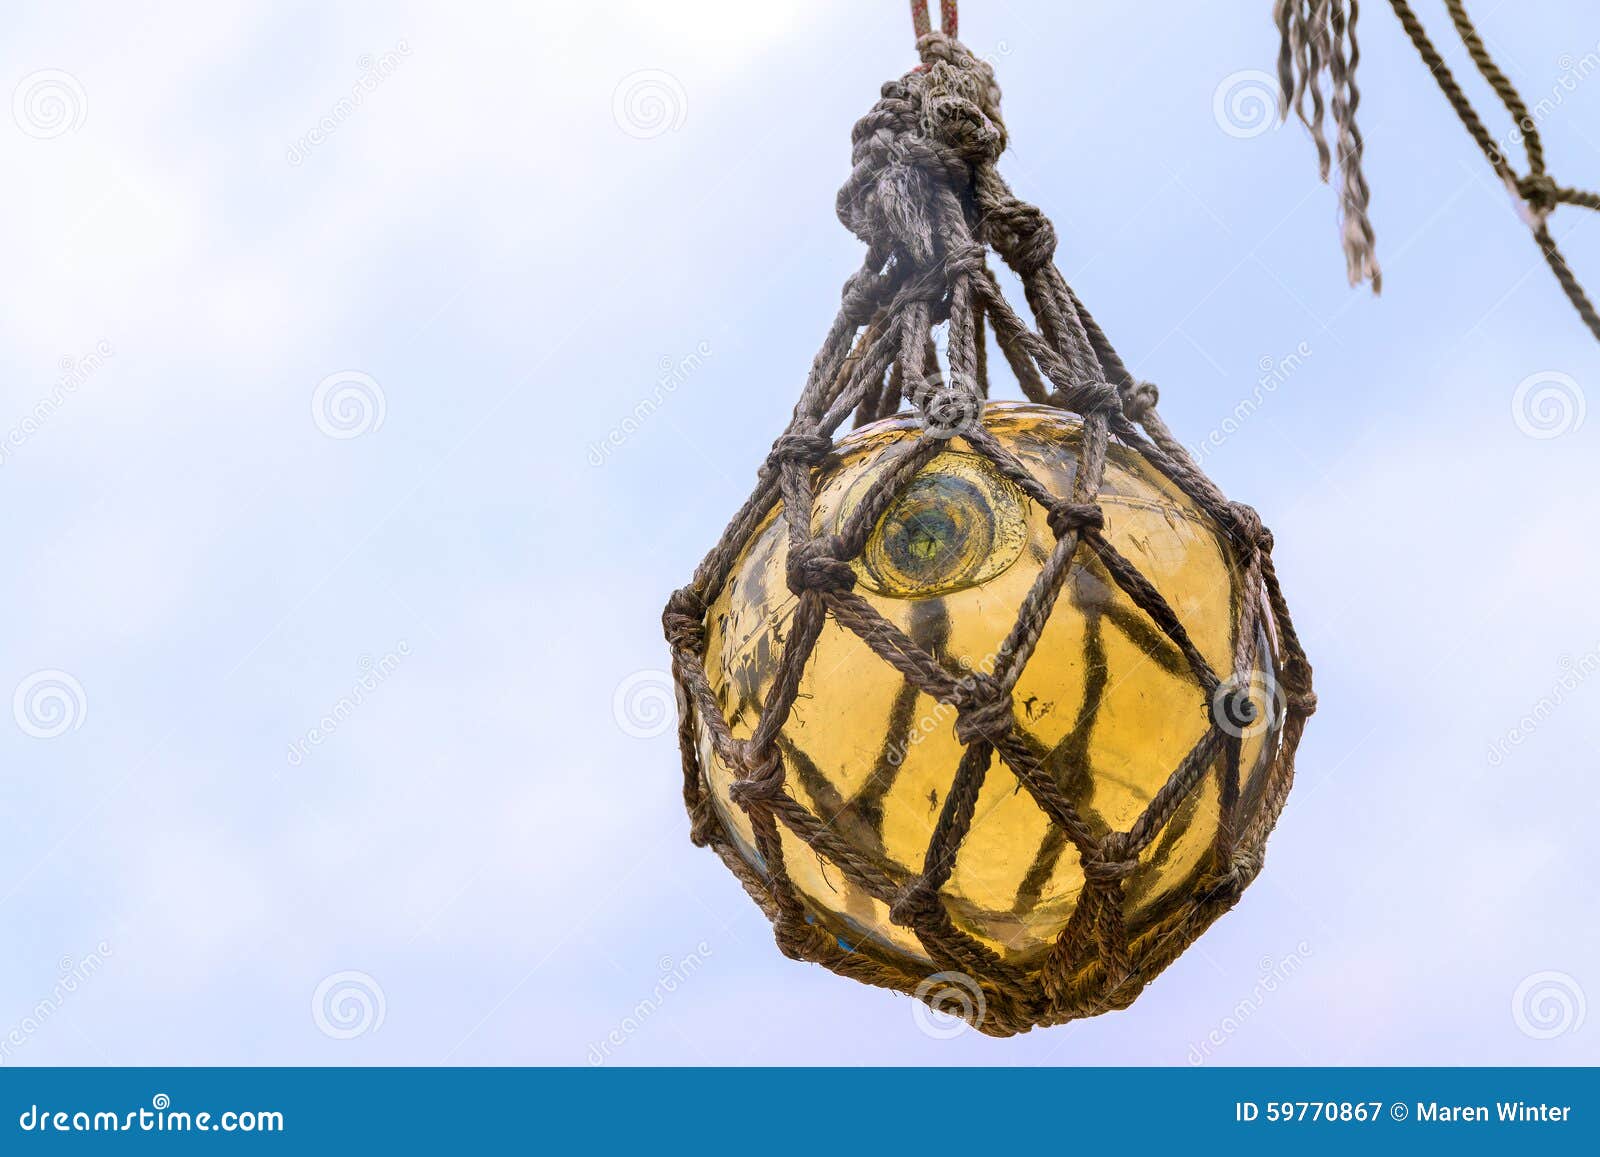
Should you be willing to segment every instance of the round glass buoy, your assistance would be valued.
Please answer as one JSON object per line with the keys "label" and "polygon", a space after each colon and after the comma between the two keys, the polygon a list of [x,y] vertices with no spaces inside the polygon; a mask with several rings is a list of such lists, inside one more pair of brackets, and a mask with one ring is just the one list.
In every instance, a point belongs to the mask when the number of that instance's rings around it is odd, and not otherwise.
{"label": "round glass buoy", "polygon": [[[1179,651],[1116,584],[1083,547],[1014,694],[1017,735],[1041,755],[1065,793],[1096,832],[1128,830],[1210,724],[1210,704]],[[779,738],[788,792],[897,881],[918,873],[963,749],[954,735],[955,710],[920,692],[854,634],[829,619],[807,666],[799,696]],[[1055,539],[1045,511],[956,436],[903,490],[875,527],[855,566],[858,593],[952,671],[988,671]],[[973,823],[940,896],[957,926],[1017,966],[1037,964],[1067,923],[1084,883],[1077,852],[997,756],[981,791]],[[1230,672],[1243,572],[1224,531],[1142,457],[1113,444],[1100,496],[1107,539],[1160,590],[1219,676]],[[785,581],[787,530],[781,506],[752,534],[707,617],[706,674],[736,738],[748,738],[776,672],[796,602]],[[811,915],[845,947],[918,972],[932,964],[915,934],[779,823],[787,871]],[[1209,773],[1142,855],[1126,886],[1126,914],[1133,934],[1191,891],[1219,828],[1219,777]],[[817,475],[814,532],[836,532],[876,478],[920,433],[914,419],[898,418],[872,424],[840,439],[837,464]],[[1059,497],[1071,495],[1081,424],[1058,409],[991,402],[982,418],[987,429]],[[1258,808],[1284,716],[1268,615],[1249,692],[1256,711],[1245,724],[1238,825]],[[736,773],[715,756],[704,724],[697,722],[701,760],[717,808],[742,857],[764,873],[748,815],[728,795]]]}

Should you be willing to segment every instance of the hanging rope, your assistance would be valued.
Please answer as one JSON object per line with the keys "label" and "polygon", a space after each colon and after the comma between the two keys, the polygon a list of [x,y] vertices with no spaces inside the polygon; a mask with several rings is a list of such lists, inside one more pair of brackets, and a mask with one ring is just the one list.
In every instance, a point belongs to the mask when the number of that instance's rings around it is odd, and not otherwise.
{"label": "hanging rope", "polygon": [[[1375,292],[1381,292],[1382,273],[1375,256],[1375,234],[1368,215],[1369,189],[1362,168],[1364,142],[1355,119],[1361,96],[1355,80],[1361,53],[1356,31],[1360,0],[1350,0],[1347,15],[1344,0],[1276,0],[1275,19],[1281,36],[1278,68],[1280,87],[1280,115],[1286,119],[1291,108],[1309,131],[1317,148],[1321,180],[1328,182],[1335,158],[1338,164],[1341,232],[1350,285],[1369,280]],[[1324,127],[1329,103],[1335,128],[1337,154],[1329,146]],[[1320,78],[1325,71],[1329,78],[1329,97],[1325,101]]]}
{"label": "hanging rope", "polygon": [[[911,0],[911,9],[915,34],[918,40],[932,32],[932,28],[929,9],[929,0]],[[958,23],[957,0],[940,0],[942,31],[944,36],[954,39],[957,35]]]}
{"label": "hanging rope", "polygon": [[[1293,781],[1294,752],[1315,702],[1310,666],[1293,629],[1271,560],[1272,537],[1251,507],[1226,499],[1156,414],[1156,387],[1136,380],[1054,264],[1056,232],[1040,209],[1016,197],[995,167],[1008,139],[992,68],[947,34],[929,30],[917,41],[922,66],[891,83],[853,132],[852,173],[837,197],[837,215],[867,246],[866,260],[845,285],[842,306],[816,357],[789,426],[775,441],[751,495],[685,587],[672,594],[663,616],[679,696],[684,798],[695,842],[712,846],[771,918],[784,954],[935,1003],[923,972],[853,949],[825,930],[788,874],[787,856],[820,856],[915,935],[928,959],[981,985],[988,1013],[976,1017],[981,1031],[1001,1036],[1122,1007],[1235,901],[1260,868],[1264,846]],[[1193,710],[1205,731],[1125,831],[1085,815],[1018,721],[1014,690],[1057,604],[1073,571],[1098,567],[1166,641],[1193,681]],[[906,631],[858,591],[854,566],[889,505],[955,435],[1044,510],[1055,539],[989,672],[950,668],[915,624]],[[909,689],[955,710],[955,738],[964,746],[918,872],[864,854],[805,802],[782,737],[819,638],[827,626],[844,629],[902,675]],[[945,892],[987,774],[1004,766],[1080,859],[1083,892],[1044,958],[1022,967],[958,926]],[[1108,536],[1100,502],[1111,445],[1136,454],[1178,488],[1225,533],[1242,574],[1230,665],[1218,671],[1192,641],[1179,612]],[[736,736],[707,671],[708,617],[757,529],[780,509],[787,528],[785,575],[795,601],[775,674],[748,736]],[[992,335],[1030,401],[1078,413],[1082,432],[1070,491],[1058,495],[984,426],[986,333]],[[1129,920],[1128,882],[1178,811],[1214,779],[1225,816],[1204,869],[1147,921]],[[904,401],[922,428],[895,468],[881,472],[834,534],[814,526],[814,504],[844,422],[869,423],[904,411]],[[1225,720],[1253,717],[1247,695],[1259,637],[1280,639],[1284,729],[1264,771],[1257,809],[1234,816],[1240,792],[1240,740]],[[755,849],[747,857],[719,810],[704,760],[709,754],[738,776],[726,795],[748,818]],[[1021,281],[1032,319],[1013,310],[987,262],[992,249]],[[946,364],[935,357],[931,328],[948,323]],[[944,25],[954,28],[955,4],[946,2]],[[912,5],[925,27],[927,3]]]}
{"label": "hanging rope", "polygon": [[[1361,169],[1363,142],[1354,118],[1360,97],[1354,78],[1360,54],[1355,30],[1360,8],[1358,0],[1276,0],[1275,15],[1281,38],[1278,66],[1282,116],[1293,110],[1310,132],[1317,148],[1321,177],[1327,181],[1334,160],[1339,166],[1342,237],[1352,285],[1368,279],[1376,292],[1381,289],[1381,272],[1374,255],[1374,234],[1367,214],[1368,187]],[[1564,186],[1547,174],[1543,146],[1534,117],[1512,83],[1495,62],[1461,0],[1443,0],[1453,24],[1477,70],[1499,98],[1520,133],[1528,159],[1529,173],[1520,176],[1512,167],[1428,35],[1408,0],[1390,0],[1391,6],[1421,58],[1470,135],[1517,201],[1538,245],[1569,300],[1595,338],[1600,341],[1600,316],[1548,230],[1548,217],[1562,203],[1600,211],[1600,194]],[[1338,136],[1337,152],[1330,148],[1324,130],[1325,106],[1330,105]],[[1329,76],[1329,97],[1324,101],[1321,74]]]}
{"label": "hanging rope", "polygon": [[1542,252],[1571,303],[1595,338],[1600,341],[1600,316],[1548,230],[1548,216],[1561,203],[1600,211],[1600,194],[1563,186],[1547,174],[1543,146],[1536,122],[1514,86],[1496,64],[1460,0],[1445,0],[1447,10],[1478,71],[1494,90],[1520,131],[1529,163],[1529,173],[1519,176],[1512,168],[1434,46],[1407,0],[1391,0],[1391,4],[1412,42],[1455,111],[1496,172],[1525,209],[1524,215]]}

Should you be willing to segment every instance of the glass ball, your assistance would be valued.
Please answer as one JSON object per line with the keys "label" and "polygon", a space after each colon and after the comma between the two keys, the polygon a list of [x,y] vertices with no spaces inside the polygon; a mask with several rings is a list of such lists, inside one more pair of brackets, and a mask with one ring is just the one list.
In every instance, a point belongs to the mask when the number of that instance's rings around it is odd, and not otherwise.
{"label": "glass ball", "polygon": [[[1014,690],[1016,727],[1094,831],[1128,830],[1210,724],[1210,702],[1177,649],[1114,582],[1088,548],[1083,547]],[[789,793],[898,883],[918,873],[963,750],[954,733],[955,709],[925,695],[830,616],[807,665],[797,700],[778,738]],[[989,671],[1055,541],[1046,512],[957,435],[903,490],[875,527],[855,567],[858,593],[952,672]],[[1076,850],[996,755],[941,899],[956,926],[1016,966],[1037,965],[1069,920],[1085,882]],[[1230,674],[1244,569],[1223,529],[1139,454],[1113,443],[1100,496],[1107,539],[1160,590],[1220,678]],[[786,584],[787,529],[781,504],[748,540],[707,616],[706,675],[736,739],[749,738],[776,673],[797,600]],[[914,933],[779,822],[786,869],[808,912],[841,946],[922,975],[935,967]],[[1132,934],[1192,898],[1220,824],[1218,774],[1208,774],[1144,851],[1126,885],[1125,911]],[[915,419],[902,416],[865,426],[839,440],[836,461],[815,475],[814,533],[836,533],[879,475],[922,433]],[[1056,408],[990,402],[982,418],[987,429],[1059,498],[1070,496],[1082,426]],[[1284,717],[1274,625],[1266,615],[1248,693],[1257,710],[1244,733],[1236,830],[1258,809]],[[696,720],[700,757],[715,806],[742,858],[765,874],[749,818],[728,792],[738,773],[717,758],[704,723]]]}

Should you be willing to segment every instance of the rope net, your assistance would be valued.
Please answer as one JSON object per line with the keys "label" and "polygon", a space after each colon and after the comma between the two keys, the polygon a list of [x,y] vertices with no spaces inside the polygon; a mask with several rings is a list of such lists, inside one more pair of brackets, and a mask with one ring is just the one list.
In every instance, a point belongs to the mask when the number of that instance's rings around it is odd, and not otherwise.
{"label": "rope net", "polygon": [[[1272,538],[1253,509],[1224,497],[1156,414],[1156,388],[1135,379],[1053,263],[1056,233],[1039,209],[1016,198],[995,168],[1007,140],[992,69],[946,32],[929,29],[918,38],[921,67],[883,86],[880,101],[853,129],[853,171],[836,199],[838,216],[868,247],[863,266],[845,283],[841,308],[812,366],[791,420],[760,469],[755,490],[686,585],[671,596],[663,616],[678,691],[684,794],[695,844],[713,846],[772,920],[781,951],[861,981],[910,993],[939,1008],[945,990],[928,988],[926,974],[846,947],[812,918],[786,867],[779,825],[886,907],[894,924],[911,929],[935,966],[963,973],[982,989],[981,1015],[963,1000],[941,1006],[1000,1036],[1123,1007],[1237,898],[1260,869],[1264,846],[1292,783],[1294,753],[1314,702],[1309,665],[1292,626],[1271,559]],[[1131,825],[1118,831],[1090,822],[1016,726],[1013,690],[1074,567],[1097,564],[1180,655],[1205,732]],[[856,853],[793,793],[779,737],[820,634],[830,620],[852,633],[917,689],[954,710],[961,751],[919,871],[905,876]],[[855,591],[857,560],[890,503],[955,436],[1048,513],[1054,541],[991,671],[952,670]],[[997,758],[1080,857],[1084,887],[1041,963],[1020,967],[956,926],[941,893],[972,824],[978,792]],[[1230,670],[1215,671],[1165,597],[1108,538],[1099,498],[1112,442],[1140,456],[1200,508],[1225,535],[1241,572]],[[753,534],[780,509],[787,525],[786,580],[796,600],[774,679],[748,738],[736,738],[706,672],[707,614]],[[1070,493],[1055,493],[983,425],[989,385],[985,331],[992,333],[1029,402],[1078,415],[1082,428]],[[1158,918],[1130,930],[1123,885],[1175,812],[1209,777],[1216,777],[1222,820],[1203,868]],[[896,414],[906,402],[920,423],[912,449],[875,480],[835,534],[812,527],[817,484],[835,450],[834,435],[852,416],[857,427]],[[1245,692],[1267,626],[1280,645],[1284,716],[1258,808],[1238,810],[1241,743],[1234,721],[1256,711]],[[697,740],[697,719],[717,760],[738,774],[729,795],[749,819],[762,868],[745,861],[715,804]],[[1014,312],[988,263],[991,249],[1022,281],[1033,323]],[[938,364],[931,333],[948,323],[947,373]]]}

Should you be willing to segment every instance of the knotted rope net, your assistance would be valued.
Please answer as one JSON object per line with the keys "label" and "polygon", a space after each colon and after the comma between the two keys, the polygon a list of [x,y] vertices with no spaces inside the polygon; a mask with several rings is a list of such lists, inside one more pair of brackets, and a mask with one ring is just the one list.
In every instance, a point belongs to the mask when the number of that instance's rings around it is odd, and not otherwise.
{"label": "knotted rope net", "polygon": [[[986,1009],[976,1027],[999,1036],[1123,1007],[1237,898],[1261,867],[1264,845],[1292,784],[1294,752],[1314,703],[1310,666],[1295,634],[1272,562],[1272,538],[1253,509],[1225,498],[1156,414],[1157,389],[1134,378],[1053,262],[1057,236],[1040,209],[1017,198],[995,168],[1007,140],[993,70],[954,38],[952,4],[940,31],[921,23],[920,68],[882,87],[881,99],[853,129],[853,171],[836,199],[838,216],[868,247],[863,265],[844,285],[841,308],[817,354],[788,427],[775,441],[751,494],[687,585],[672,594],[663,617],[678,691],[684,794],[695,844],[712,846],[772,920],[781,951],[864,982],[917,995],[937,1008],[942,997],[924,975],[847,948],[812,920],[786,869],[780,824],[912,930],[936,966],[964,973],[981,987]],[[1072,569],[1095,560],[1181,656],[1206,731],[1129,828],[1107,831],[1089,822],[1015,726],[1013,691]],[[900,879],[852,847],[795,797],[778,739],[825,621],[831,620],[854,634],[912,685],[956,712],[955,733],[963,747],[919,871]],[[952,670],[855,592],[855,560],[896,495],[956,436],[1047,512],[1055,540],[990,671]],[[1038,967],[1020,968],[956,926],[940,895],[974,817],[977,794],[997,757],[1076,851],[1085,881],[1071,914]],[[1099,498],[1111,442],[1130,448],[1178,487],[1227,535],[1242,571],[1231,670],[1214,671],[1163,594],[1107,539]],[[786,582],[797,600],[772,685],[748,738],[736,739],[706,673],[707,615],[752,533],[780,508],[787,524]],[[1168,821],[1208,775],[1218,777],[1222,824],[1191,892],[1134,935],[1125,916],[1124,883]],[[1083,429],[1070,493],[1054,493],[983,426],[988,387],[987,329],[1030,402],[1079,414]],[[876,480],[835,534],[812,526],[816,479],[835,451],[834,435],[852,416],[857,426],[896,414],[905,402],[920,419],[915,445]],[[1256,710],[1244,693],[1269,616],[1279,643],[1285,718],[1259,807],[1239,816],[1240,739],[1229,723]],[[731,799],[748,815],[764,872],[745,861],[715,806],[697,742],[697,718],[717,759],[738,772]],[[987,262],[991,250],[1022,280],[1033,325],[1014,312]],[[934,326],[948,323],[947,373],[939,366],[931,337]]]}

